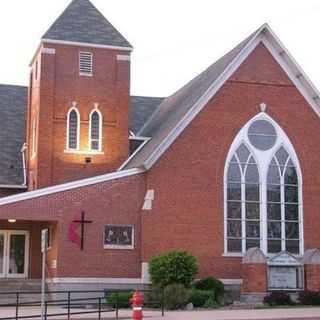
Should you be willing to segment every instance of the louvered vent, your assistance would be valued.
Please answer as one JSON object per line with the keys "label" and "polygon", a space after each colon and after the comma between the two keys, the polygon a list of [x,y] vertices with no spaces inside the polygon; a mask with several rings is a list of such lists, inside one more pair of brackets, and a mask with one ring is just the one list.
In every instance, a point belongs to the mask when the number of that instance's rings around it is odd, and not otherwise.
{"label": "louvered vent", "polygon": [[92,76],[92,71],[93,57],[92,53],[86,52],[80,52],[79,55],[79,69],[80,75],[85,76]]}

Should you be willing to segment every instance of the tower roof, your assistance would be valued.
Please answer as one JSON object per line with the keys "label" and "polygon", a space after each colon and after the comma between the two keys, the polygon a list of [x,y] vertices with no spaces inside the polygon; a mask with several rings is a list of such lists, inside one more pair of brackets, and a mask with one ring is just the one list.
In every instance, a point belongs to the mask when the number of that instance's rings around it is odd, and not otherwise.
{"label": "tower roof", "polygon": [[53,40],[85,43],[99,45],[115,46],[118,47],[132,48],[131,44],[118,32],[115,28],[98,10],[89,0],[73,0],[65,10],[42,37],[43,40]]}

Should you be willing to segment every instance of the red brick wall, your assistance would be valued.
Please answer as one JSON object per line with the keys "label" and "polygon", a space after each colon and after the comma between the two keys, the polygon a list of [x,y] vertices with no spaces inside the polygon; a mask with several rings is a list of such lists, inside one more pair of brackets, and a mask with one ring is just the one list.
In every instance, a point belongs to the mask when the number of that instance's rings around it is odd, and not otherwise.
{"label": "red brick wall", "polygon": [[241,287],[241,291],[244,293],[263,293],[267,291],[267,265],[265,264],[257,264],[253,263],[251,264],[243,264],[242,267],[242,280],[243,282]]}
{"label": "red brick wall", "polygon": [[[128,138],[128,117],[130,74],[130,61],[117,61],[117,54],[129,54],[115,50],[86,48],[73,46],[53,45],[45,45],[56,50],[56,54],[39,54],[33,65],[33,74],[35,70],[35,65],[38,60],[39,77],[37,81],[33,75],[31,94],[29,101],[28,129],[29,153],[28,162],[30,171],[29,178],[29,185],[30,189],[43,187],[69,181],[114,171],[121,165],[128,156],[129,151]],[[103,154],[84,154],[66,153],[66,137],[67,115],[68,111],[72,106],[73,101],[77,102],[77,107],[80,113],[81,120],[80,139],[80,151],[88,151],[89,114],[93,110],[95,102],[99,104],[99,109],[103,116],[102,145]],[[93,77],[79,76],[79,51],[88,51],[93,53]],[[32,120],[35,116],[39,116],[38,133],[37,137],[38,149],[37,155],[33,160],[31,156],[32,142]],[[84,159],[89,156],[92,160],[91,164],[86,164]]]}
{"label": "red brick wall", "polygon": [[143,215],[142,254],[143,261],[147,261],[155,254],[173,249],[187,249],[197,256],[200,262],[200,276],[212,275],[222,278],[241,278],[241,259],[237,258],[224,257],[224,188],[223,184],[225,161],[231,144],[236,135],[246,122],[259,112],[260,103],[265,102],[268,106],[267,113],[277,121],[290,138],[300,160],[303,178],[304,230],[306,248],[320,247],[320,235],[318,231],[320,227],[317,210],[320,206],[320,181],[316,174],[320,169],[320,164],[318,160],[320,153],[320,146],[317,139],[309,139],[320,134],[320,125],[319,118],[265,48],[260,45],[178,138],[148,174],[148,188],[155,188],[155,198],[152,212]]}
{"label": "red brick wall", "polygon": [[306,279],[305,288],[309,290],[315,291],[319,291],[320,289],[320,265],[314,264],[316,265],[305,265],[305,273]]}
{"label": "red brick wall", "polygon": [[[49,270],[50,276],[65,277],[107,277],[140,278],[141,274],[141,220],[140,211],[142,207],[145,193],[145,175],[138,175],[79,188],[46,196],[6,205],[0,207],[0,219],[16,218],[18,222],[22,219],[31,221],[40,219],[51,223],[56,222],[54,241],[54,246],[49,254],[49,264],[57,255],[57,270]],[[133,225],[135,232],[135,245],[133,250],[127,250],[103,249],[103,242],[104,228],[106,224],[116,224]],[[86,218],[94,222],[85,227],[85,236],[84,249],[82,252],[77,244],[70,241],[68,235],[68,229],[71,222],[80,214],[83,209],[86,214]],[[40,230],[37,236],[37,245],[40,246]],[[28,222],[32,225],[38,225],[34,222]],[[34,258],[37,264],[38,260]]]}

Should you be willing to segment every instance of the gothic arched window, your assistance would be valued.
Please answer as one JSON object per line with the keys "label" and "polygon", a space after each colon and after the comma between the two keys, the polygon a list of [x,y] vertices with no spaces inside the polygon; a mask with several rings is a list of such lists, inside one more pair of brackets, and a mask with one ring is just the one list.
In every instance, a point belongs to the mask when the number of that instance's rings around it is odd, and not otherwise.
{"label": "gothic arched window", "polygon": [[101,151],[102,145],[102,118],[101,113],[97,110],[93,110],[90,115],[89,138],[89,145],[91,150],[94,151]]}
{"label": "gothic arched window", "polygon": [[303,228],[301,198],[302,190],[299,162],[294,149],[284,131],[265,113],[261,113],[248,122],[239,132],[231,146],[227,159],[225,173],[225,254],[241,254],[253,247],[260,247],[265,253],[273,254],[282,251],[287,251],[294,254],[303,254]]}
{"label": "gothic arched window", "polygon": [[299,207],[299,185],[296,167],[288,153],[283,146],[275,154],[269,166],[267,180],[267,200],[268,242],[267,247],[269,253],[274,253],[286,250],[292,253],[299,253],[300,226]]}
{"label": "gothic arched window", "polygon": [[80,115],[77,109],[73,107],[69,111],[67,117],[67,149],[72,150],[77,150],[79,149],[80,131]]}
{"label": "gothic arched window", "polygon": [[243,142],[237,149],[230,161],[227,176],[227,244],[228,252],[244,252],[252,247],[260,247],[260,179],[257,164],[253,156]]}

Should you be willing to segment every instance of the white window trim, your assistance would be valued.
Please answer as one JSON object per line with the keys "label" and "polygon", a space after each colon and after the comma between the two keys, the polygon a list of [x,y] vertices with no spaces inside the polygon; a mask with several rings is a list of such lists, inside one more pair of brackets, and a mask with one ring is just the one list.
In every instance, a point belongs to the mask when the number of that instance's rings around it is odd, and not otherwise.
{"label": "white window trim", "polygon": [[[246,252],[244,247],[242,253],[228,252],[227,247],[227,176],[228,166],[232,157],[239,146],[243,143],[248,147],[257,162],[260,182],[260,227],[261,249],[268,257],[274,256],[274,254],[268,254],[267,249],[267,196],[266,183],[268,168],[275,153],[283,145],[296,167],[299,188],[299,232],[300,242],[299,240],[300,251],[299,256],[303,255],[304,251],[303,204],[303,182],[300,163],[293,146],[290,140],[284,131],[274,119],[264,112],[260,112],[246,123],[236,136],[231,145],[225,162],[224,173],[224,251],[223,256],[237,257],[241,256]],[[274,127],[277,134],[277,138],[274,146],[270,149],[266,151],[259,151],[251,145],[248,139],[248,130],[251,124],[257,120],[265,120],[270,122]]]}
{"label": "white window trim", "polygon": [[[67,125],[66,144],[66,151],[79,151],[80,149],[80,114],[78,110],[75,106],[74,106],[70,108],[67,114]],[[76,148],[70,148],[69,145],[69,125],[70,115],[72,111],[75,111],[77,114],[77,144]]]}
{"label": "white window trim", "polygon": [[[101,113],[99,109],[98,108],[94,108],[90,113],[89,118],[89,132],[88,136],[89,140],[89,148],[90,152],[97,153],[102,152],[102,134],[103,118]],[[91,129],[92,127],[92,116],[94,112],[97,112],[99,117],[99,138],[98,143],[99,147],[98,150],[92,149]]]}
{"label": "white window trim", "polygon": [[[79,51],[79,75],[82,76],[92,77],[93,75],[93,53],[84,51]],[[81,55],[86,55],[90,56],[91,62],[90,68],[90,72],[85,72],[81,71]]]}
{"label": "white window trim", "polygon": [[[135,230],[134,225],[130,225],[112,224],[106,224],[104,228],[103,244],[103,248],[106,249],[126,250],[134,250],[135,246]],[[131,227],[132,229],[132,245],[107,245],[104,243],[105,237],[105,227],[108,226],[108,225],[116,227]]]}

